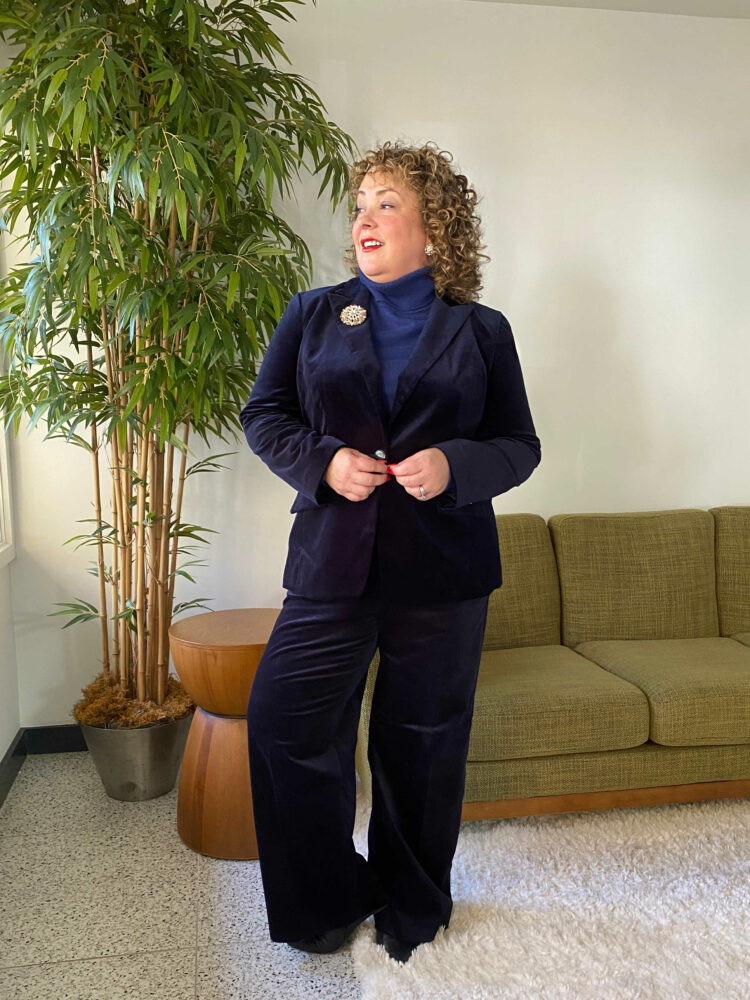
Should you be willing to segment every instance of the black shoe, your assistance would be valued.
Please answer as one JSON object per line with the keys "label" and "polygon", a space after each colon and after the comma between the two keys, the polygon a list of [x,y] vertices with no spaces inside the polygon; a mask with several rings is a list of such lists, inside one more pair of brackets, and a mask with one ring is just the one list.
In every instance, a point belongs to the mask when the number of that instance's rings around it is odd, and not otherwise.
{"label": "black shoe", "polygon": [[372,914],[367,913],[344,927],[332,929],[314,937],[288,943],[293,948],[310,953],[325,954],[334,952],[340,948],[353,933],[360,924]]}
{"label": "black shoe", "polygon": [[399,962],[404,963],[408,961],[413,951],[418,945],[418,943],[411,944],[403,941],[383,931],[377,930],[376,935],[376,939],[377,943],[383,946],[390,957]]}

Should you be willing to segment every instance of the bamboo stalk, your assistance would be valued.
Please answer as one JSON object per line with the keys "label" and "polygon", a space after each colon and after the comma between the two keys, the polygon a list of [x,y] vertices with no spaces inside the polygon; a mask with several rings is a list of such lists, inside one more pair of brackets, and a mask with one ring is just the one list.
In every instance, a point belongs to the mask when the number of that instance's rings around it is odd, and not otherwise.
{"label": "bamboo stalk", "polygon": [[[99,462],[99,448],[97,428],[97,421],[93,418],[91,426],[91,442],[94,482],[94,502],[97,539],[97,573],[99,593],[99,616],[101,632],[103,669],[106,674],[110,673],[109,639],[108,632],[108,611],[102,531],[101,488]],[[96,186],[98,179],[98,161],[96,144],[94,144],[89,172],[91,179],[91,198],[94,206],[97,202]],[[94,371],[91,335],[89,330],[87,349],[87,371],[93,387]],[[89,279],[85,283],[85,297],[87,309],[91,308]],[[105,344],[107,331],[106,322],[106,309],[102,307],[101,315],[105,323],[101,333]],[[80,147],[76,152],[77,164],[81,165]]]}
{"label": "bamboo stalk", "polygon": [[[129,577],[129,553],[127,541],[126,513],[124,509],[123,478],[123,468],[124,457],[115,439],[116,457],[113,468],[112,485],[117,531],[115,586],[114,593],[113,606],[119,614],[125,610]],[[123,618],[119,618],[116,623],[116,642],[120,658],[120,672],[119,679],[121,688],[126,696],[132,696],[132,687],[130,675],[128,632],[127,621]]]}
{"label": "bamboo stalk", "polygon": [[[112,545],[113,564],[112,569],[112,605],[113,613],[120,612],[120,566],[122,550],[124,544],[122,520],[120,510],[120,475],[121,455],[116,432],[110,440],[111,505],[114,534]],[[110,338],[116,329],[116,320],[110,325],[107,318],[106,307],[102,306],[101,312],[108,399],[113,406],[116,396],[113,356],[114,351]],[[121,622],[117,621],[113,623],[112,636],[112,672],[114,680],[119,684],[124,693],[127,693],[126,682],[120,659],[121,641]]]}
{"label": "bamboo stalk", "polygon": [[183,439],[184,446],[181,456],[177,498],[174,511],[175,530],[172,542],[169,588],[169,595],[167,607],[168,619],[167,628],[171,623],[172,611],[174,596],[179,540],[178,530],[181,516],[186,468],[187,454],[187,445],[191,426],[186,422],[184,426]]}
{"label": "bamboo stalk", "polygon": [[[119,609],[119,556],[120,552],[119,531],[119,517],[117,509],[118,494],[117,485],[117,475],[116,471],[117,461],[116,453],[113,451],[111,462],[112,467],[111,500],[112,517],[115,528],[115,538],[112,545],[112,607],[115,612]],[[113,625],[112,636],[112,672],[113,678],[122,688],[123,680],[120,659],[119,621]]]}
{"label": "bamboo stalk", "polygon": [[208,231],[206,238],[206,251],[210,251],[213,240],[213,230],[212,228],[215,223],[218,216],[218,200],[215,198],[209,224]]}
{"label": "bamboo stalk", "polygon": [[[145,602],[145,524],[147,459],[148,455],[146,443],[141,437],[136,445],[134,429],[128,426],[127,470],[136,470],[138,482],[133,497],[134,477],[127,471],[125,492],[128,535],[128,579],[127,596],[122,603],[129,599],[135,608],[135,635],[130,628],[126,633],[130,656],[130,687],[138,699],[145,700],[146,692],[146,667]],[[125,364],[126,360],[124,339],[121,335],[118,341],[120,384],[122,390],[126,381]],[[145,346],[140,318],[136,315],[136,354]],[[131,215],[137,224],[141,219],[142,200],[136,198]],[[139,111],[135,109],[133,127],[137,130],[139,123]],[[135,500],[137,526],[133,525],[133,504]],[[132,68],[136,78],[141,74],[136,63]]]}
{"label": "bamboo stalk", "polygon": [[[169,234],[168,251],[170,256],[174,261],[175,257],[176,244],[177,236],[177,213],[176,202],[173,202],[172,208],[170,214]],[[166,331],[164,331],[164,335],[166,336]]]}
{"label": "bamboo stalk", "polygon": [[197,202],[197,212],[194,221],[193,233],[191,243],[191,255],[194,255],[196,251],[199,237],[199,228],[202,204],[201,197],[198,197]]}
{"label": "bamboo stalk", "polygon": [[157,673],[158,682],[157,703],[162,704],[166,695],[169,661],[168,626],[172,611],[169,605],[169,592],[170,584],[168,571],[174,458],[174,445],[170,443],[167,449],[167,459],[163,493],[164,499],[162,507],[163,518],[158,573],[159,579],[158,602],[158,623],[159,627]]}
{"label": "bamboo stalk", "polygon": [[[133,523],[134,484],[135,476],[130,470],[135,470],[134,432],[133,427],[128,426],[126,466],[122,473],[122,503],[126,548],[125,578],[123,586],[122,611],[126,610],[128,601],[134,606],[133,582],[134,578],[134,548],[133,543],[135,531]],[[136,655],[133,646],[134,632],[123,619],[123,654],[128,665],[128,689],[131,694],[135,692]],[[121,365],[121,373],[124,367],[124,359]],[[121,344],[121,357],[123,352]]]}
{"label": "bamboo stalk", "polygon": [[[99,449],[96,419],[91,424],[91,443],[93,462],[94,484],[94,498],[95,518],[97,534],[97,572],[99,588],[99,615],[101,630],[103,668],[106,675],[110,673],[109,643],[108,632],[108,608],[106,590],[102,529],[101,495],[99,463]],[[87,364],[89,375],[93,377],[93,354],[90,342],[87,347]]]}
{"label": "bamboo stalk", "polygon": [[[138,467],[137,502],[137,523],[135,547],[135,600],[137,647],[136,680],[136,695],[139,700],[146,700],[147,695],[146,594],[146,502],[149,447],[148,436],[142,431],[137,443]],[[136,318],[136,343],[140,345],[141,339],[140,322]],[[149,413],[148,409],[142,414],[143,426],[148,423]]]}
{"label": "bamboo stalk", "polygon": [[158,683],[156,674],[158,635],[158,592],[159,586],[157,561],[160,550],[160,518],[163,468],[162,455],[158,447],[155,434],[151,434],[149,442],[149,508],[150,516],[148,550],[148,617],[147,672],[149,696],[150,700],[156,700]]}
{"label": "bamboo stalk", "polygon": [[[132,532],[131,509],[128,504],[131,490],[131,477],[126,469],[121,469],[119,484],[119,506],[120,526],[122,534],[121,563],[120,603],[119,612],[124,613],[127,609],[128,600],[132,602],[132,549],[131,538]],[[120,640],[124,690],[129,697],[134,694],[134,678],[133,655],[131,638],[132,634],[127,619],[124,617],[119,620]]]}
{"label": "bamboo stalk", "polygon": [[136,695],[139,700],[147,700],[146,656],[146,625],[145,610],[146,588],[145,557],[146,535],[145,527],[146,505],[146,484],[148,453],[147,441],[139,439],[139,482],[137,488],[137,522],[135,553],[135,603],[137,640]]}

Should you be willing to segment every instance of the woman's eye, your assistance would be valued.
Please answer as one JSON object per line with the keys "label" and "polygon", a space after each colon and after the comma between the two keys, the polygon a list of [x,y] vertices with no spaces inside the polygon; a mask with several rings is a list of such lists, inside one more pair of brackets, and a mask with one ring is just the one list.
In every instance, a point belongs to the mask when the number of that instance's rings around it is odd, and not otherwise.
{"label": "woman's eye", "polygon": [[[352,209],[352,216],[357,216],[365,211],[365,206],[357,206]],[[392,203],[381,203],[379,207],[386,209],[394,209],[395,207]]]}

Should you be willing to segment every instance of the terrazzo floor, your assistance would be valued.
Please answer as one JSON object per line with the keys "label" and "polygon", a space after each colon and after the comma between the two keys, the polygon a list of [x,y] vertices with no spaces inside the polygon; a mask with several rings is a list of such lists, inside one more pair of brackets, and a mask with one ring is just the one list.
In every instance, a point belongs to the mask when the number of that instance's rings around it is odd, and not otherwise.
{"label": "terrazzo floor", "polygon": [[349,943],[334,955],[312,956],[269,941],[258,861],[221,861],[201,856],[183,845],[176,831],[177,791],[145,803],[123,803],[107,798],[88,752],[28,756],[0,810],[0,1000],[147,1000],[360,1000],[361,992],[353,970]]}

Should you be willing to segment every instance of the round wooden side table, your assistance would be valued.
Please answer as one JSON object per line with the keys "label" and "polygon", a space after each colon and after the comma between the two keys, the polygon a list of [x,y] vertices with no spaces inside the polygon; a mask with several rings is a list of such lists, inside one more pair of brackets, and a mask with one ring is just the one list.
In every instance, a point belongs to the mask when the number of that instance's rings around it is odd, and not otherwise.
{"label": "round wooden side table", "polygon": [[170,648],[178,675],[197,707],[190,727],[183,757],[178,794],[178,833],[185,844],[197,852],[216,858],[242,860],[258,858],[251,794],[247,739],[246,709],[255,672],[280,609],[254,608],[211,612],[190,617],[173,624],[169,631]]}

